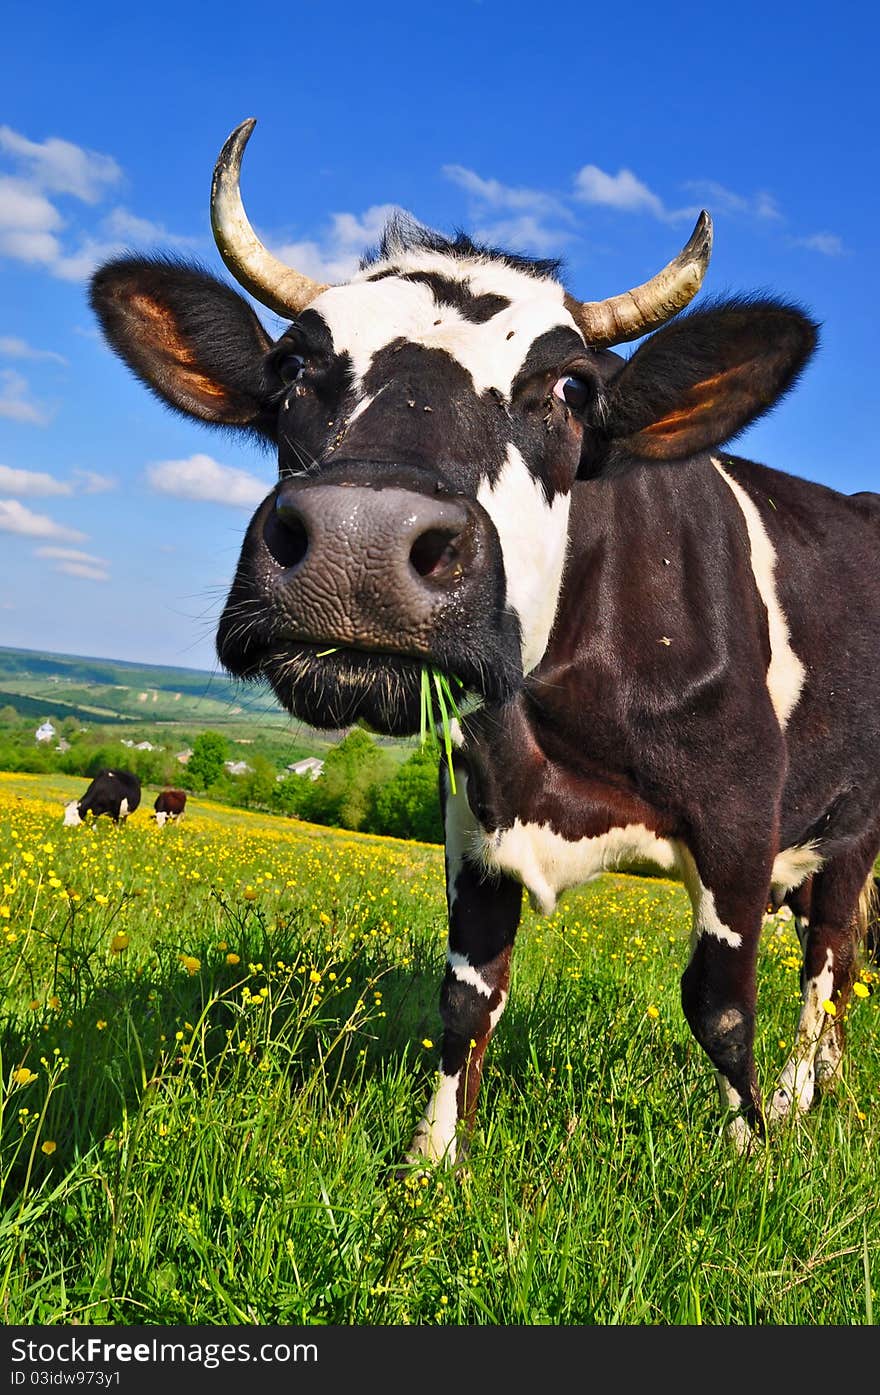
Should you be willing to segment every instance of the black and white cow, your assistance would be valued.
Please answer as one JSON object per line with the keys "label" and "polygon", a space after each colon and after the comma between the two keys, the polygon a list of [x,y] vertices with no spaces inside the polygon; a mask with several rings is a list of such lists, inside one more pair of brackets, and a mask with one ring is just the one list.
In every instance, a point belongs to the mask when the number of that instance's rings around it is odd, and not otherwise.
{"label": "black and white cow", "polygon": [[89,813],[95,818],[108,814],[113,822],[124,824],[128,815],[134,812],[140,803],[141,787],[139,779],[130,772],[119,770],[112,771],[108,769],[98,773],[91,782],[82,798],[68,803],[65,808],[64,825],[71,826],[81,824]]}
{"label": "black and white cow", "polygon": [[[423,667],[460,679],[474,705],[457,732],[455,792],[442,769],[449,923],[439,1084],[413,1139],[410,1158],[453,1159],[474,1118],[485,1049],[504,1008],[524,886],[539,911],[552,913],[560,893],[606,870],[650,861],[683,879],[693,905],[693,938],[681,986],[684,1015],[716,1070],[733,1140],[743,1148],[765,1128],[753,1057],[758,939],[772,886],[784,891],[813,875],[798,1041],[769,1104],[771,1118],[804,1109],[841,1068],[840,1020],[857,966],[860,898],[880,847],[880,498],[844,495],[730,454],[723,447],[791,388],[816,346],[818,329],[799,308],[771,297],[733,297],[675,318],[699,290],[710,254],[711,223],[704,213],[684,251],[650,282],[603,302],[578,302],[563,289],[557,265],[499,253],[396,219],[347,285],[321,286],[275,259],[253,234],[239,195],[240,160],[254,122],[232,134],[215,168],[211,215],[221,256],[240,284],[290,323],[276,342],[231,286],[174,259],[119,258],[96,272],[91,300],[110,345],[165,403],[196,419],[253,434],[278,451],[279,481],[250,523],[217,637],[221,663],[240,677],[267,677],[290,712],[317,726],[340,727],[360,719],[390,734],[418,731]],[[608,348],[655,331],[625,360]]]}
{"label": "black and white cow", "polygon": [[183,816],[185,811],[187,796],[185,791],[177,789],[163,789],[157,796],[154,802],[155,819],[158,826],[164,826],[166,821],[178,822]]}

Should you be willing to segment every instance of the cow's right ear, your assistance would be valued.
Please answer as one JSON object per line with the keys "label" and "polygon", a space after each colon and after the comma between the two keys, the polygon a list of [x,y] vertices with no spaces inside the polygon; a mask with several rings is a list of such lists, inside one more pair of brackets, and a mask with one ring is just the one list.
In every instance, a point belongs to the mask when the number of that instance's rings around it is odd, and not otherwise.
{"label": "cow's right ear", "polygon": [[108,262],[92,276],[89,299],[107,340],[134,373],[165,403],[185,415],[220,426],[241,427],[271,436],[271,417],[267,414],[262,361],[272,342],[250,305],[238,292],[197,266],[168,258],[122,258]]}

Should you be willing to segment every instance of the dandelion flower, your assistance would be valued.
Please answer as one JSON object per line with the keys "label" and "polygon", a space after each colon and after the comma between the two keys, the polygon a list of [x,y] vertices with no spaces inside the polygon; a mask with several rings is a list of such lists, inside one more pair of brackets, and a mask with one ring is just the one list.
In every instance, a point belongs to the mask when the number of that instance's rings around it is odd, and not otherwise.
{"label": "dandelion flower", "polygon": [[47,1155],[51,1155],[56,1151],[57,1145],[55,1141],[49,1140],[45,1140],[41,1146],[41,1151]]}
{"label": "dandelion flower", "polygon": [[822,1003],[822,1008],[826,1014],[832,1017],[836,1016],[837,1012],[836,1006],[830,999],[826,998]]}
{"label": "dandelion flower", "polygon": [[421,1044],[425,1049],[429,1049],[433,1048],[434,1044],[432,1040],[428,1038],[423,1039]]}
{"label": "dandelion flower", "polygon": [[226,956],[226,963],[231,966],[234,966],[240,963],[240,957],[237,953],[229,952]]}
{"label": "dandelion flower", "polygon": [[179,958],[182,965],[191,976],[198,972],[201,966],[200,960],[196,957],[185,953],[180,953]]}
{"label": "dandelion flower", "polygon": [[864,998],[868,996],[870,991],[868,986],[859,981],[853,984],[853,991],[854,995],[860,998]]}
{"label": "dandelion flower", "polygon": [[646,1012],[648,1017],[655,1020],[659,1018],[659,1009],[653,1004],[651,1004],[647,1007]]}

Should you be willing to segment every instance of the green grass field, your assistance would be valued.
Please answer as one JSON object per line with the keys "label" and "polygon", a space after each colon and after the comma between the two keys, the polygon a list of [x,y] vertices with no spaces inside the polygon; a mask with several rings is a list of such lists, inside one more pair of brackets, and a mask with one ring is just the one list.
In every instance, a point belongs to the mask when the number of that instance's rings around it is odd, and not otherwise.
{"label": "green grass field", "polygon": [[[62,828],[62,803],[82,792],[82,781],[0,774],[0,953],[3,961],[0,1316],[5,1324],[873,1324],[872,1277],[880,1265],[879,993],[857,1000],[848,1021],[849,1053],[837,1094],[780,1131],[755,1158],[737,1158],[724,1137],[712,1073],[680,1014],[678,980],[687,958],[689,914],[683,889],[667,881],[607,875],[566,899],[550,921],[524,914],[509,1005],[488,1055],[480,1124],[466,1169],[400,1179],[395,1172],[432,1082],[439,1031],[437,1002],[445,945],[442,850],[215,808],[195,799],[184,823],[159,830],[148,820],[152,792],[125,827]],[[761,950],[757,1055],[762,1087],[768,1094],[790,1046],[799,1006],[797,945],[789,925],[768,920]]]}

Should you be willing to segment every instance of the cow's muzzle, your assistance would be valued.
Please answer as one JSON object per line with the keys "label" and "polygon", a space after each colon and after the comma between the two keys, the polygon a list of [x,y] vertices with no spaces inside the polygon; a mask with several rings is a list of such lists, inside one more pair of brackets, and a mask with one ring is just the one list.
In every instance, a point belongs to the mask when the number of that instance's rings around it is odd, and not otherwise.
{"label": "cow's muzzle", "polygon": [[[486,673],[501,675],[501,687],[507,689],[510,666],[517,667],[518,643],[504,612],[504,577],[499,538],[487,514],[476,501],[453,492],[424,472],[359,465],[281,482],[253,519],[218,633],[218,654],[225,667],[243,677],[266,675],[287,707],[314,725],[331,726],[361,715],[386,730],[404,731],[418,723],[419,676],[424,665],[439,667],[486,696]],[[383,687],[382,717],[377,722],[369,689]]]}

